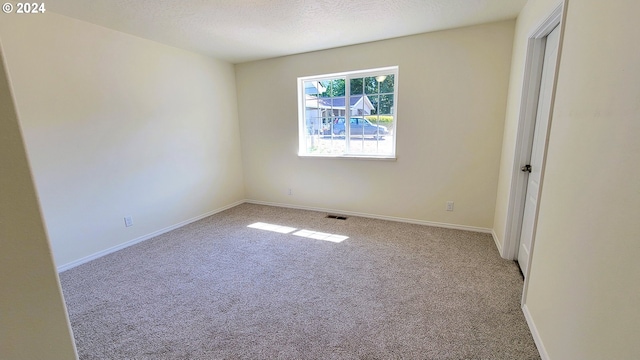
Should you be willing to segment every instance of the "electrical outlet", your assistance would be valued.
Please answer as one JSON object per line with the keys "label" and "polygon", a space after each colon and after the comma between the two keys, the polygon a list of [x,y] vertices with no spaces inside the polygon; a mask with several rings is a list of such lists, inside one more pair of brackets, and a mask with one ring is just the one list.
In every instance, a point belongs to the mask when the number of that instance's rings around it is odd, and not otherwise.
{"label": "electrical outlet", "polygon": [[454,202],[452,201],[447,201],[446,206],[446,211],[454,211]]}
{"label": "electrical outlet", "polygon": [[126,216],[128,217],[124,217],[125,227],[129,227],[133,226],[133,221],[131,216]]}
{"label": "electrical outlet", "polygon": [[292,193],[292,189],[290,188],[288,188],[287,193],[287,195],[292,196],[293,194]]}

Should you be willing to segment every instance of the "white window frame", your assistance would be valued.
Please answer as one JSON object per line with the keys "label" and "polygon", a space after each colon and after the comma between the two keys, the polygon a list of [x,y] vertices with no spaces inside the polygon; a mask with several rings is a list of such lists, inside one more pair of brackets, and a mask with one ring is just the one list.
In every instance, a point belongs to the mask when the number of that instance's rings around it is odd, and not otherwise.
{"label": "white window frame", "polygon": [[[301,77],[298,78],[298,106],[299,110],[298,119],[298,135],[299,141],[298,156],[303,157],[336,158],[388,159],[396,160],[397,126],[398,121],[397,117],[398,91],[398,66],[344,72]],[[392,152],[380,154],[374,153],[360,153],[351,150],[350,143],[350,128],[351,108],[346,104],[350,104],[350,80],[353,78],[374,77],[380,75],[394,75],[394,80],[393,103],[391,114],[393,117],[393,127],[391,130],[394,134],[389,138],[392,142]],[[331,80],[341,77],[345,77],[345,130],[348,136],[345,136],[346,146],[346,150],[344,154],[318,154],[308,153],[306,148],[307,144],[306,139],[307,134],[306,117],[306,96],[304,84],[305,81],[318,81]],[[384,116],[389,114],[383,114],[379,116]]]}

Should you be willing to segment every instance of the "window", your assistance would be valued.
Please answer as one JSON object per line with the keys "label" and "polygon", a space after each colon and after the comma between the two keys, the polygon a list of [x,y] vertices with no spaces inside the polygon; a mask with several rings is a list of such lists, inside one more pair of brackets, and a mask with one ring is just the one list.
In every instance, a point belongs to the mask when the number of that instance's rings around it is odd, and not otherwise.
{"label": "window", "polygon": [[298,78],[299,108],[299,156],[339,157],[395,158],[396,134],[396,115],[398,67],[384,68],[326,75],[322,75]]}

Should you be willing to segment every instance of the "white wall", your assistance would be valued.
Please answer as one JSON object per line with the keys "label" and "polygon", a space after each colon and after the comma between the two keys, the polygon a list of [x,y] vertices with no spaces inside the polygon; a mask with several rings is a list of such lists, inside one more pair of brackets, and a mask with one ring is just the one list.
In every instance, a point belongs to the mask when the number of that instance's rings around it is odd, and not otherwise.
{"label": "white wall", "polygon": [[[546,353],[550,359],[636,359],[640,353],[640,342],[636,339],[640,333],[640,262],[640,223],[637,218],[640,211],[640,169],[637,165],[640,157],[640,70],[640,48],[637,16],[640,12],[640,2],[633,0],[606,2],[595,0],[569,1],[548,148],[547,160],[541,197],[537,230],[525,305]],[[501,173],[495,224],[497,234],[505,223],[508,188],[517,121],[527,37],[559,2],[549,0],[530,0],[517,20],[511,83],[506,121]]]}
{"label": "white wall", "polygon": [[2,56],[0,50],[0,359],[38,359],[67,360],[76,358],[75,347],[50,249],[33,182]]}
{"label": "white wall", "polygon": [[[297,206],[305,206],[483,228],[492,228],[514,25],[514,20],[432,33],[236,65],[236,72],[246,194],[248,199]],[[302,158],[297,157],[298,131],[297,77],[387,66],[399,65],[397,148],[397,161],[370,161],[366,160]],[[455,200],[455,212],[445,212],[446,200]],[[288,188],[292,188],[293,196],[286,195]]]}
{"label": "white wall", "polygon": [[[48,12],[37,16],[3,16],[0,29],[10,78],[15,94],[17,108],[56,263],[63,265],[242,200],[244,196],[234,69],[230,64]],[[134,227],[124,228],[123,216],[133,216]]]}

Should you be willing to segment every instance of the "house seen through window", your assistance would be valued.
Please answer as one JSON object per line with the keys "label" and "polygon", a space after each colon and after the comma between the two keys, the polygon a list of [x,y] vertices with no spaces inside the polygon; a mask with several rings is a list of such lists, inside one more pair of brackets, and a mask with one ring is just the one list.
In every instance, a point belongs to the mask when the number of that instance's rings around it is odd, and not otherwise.
{"label": "house seen through window", "polygon": [[398,67],[386,68],[298,78],[299,100],[299,156],[306,156],[391,158],[395,158],[396,132],[396,112]]}

